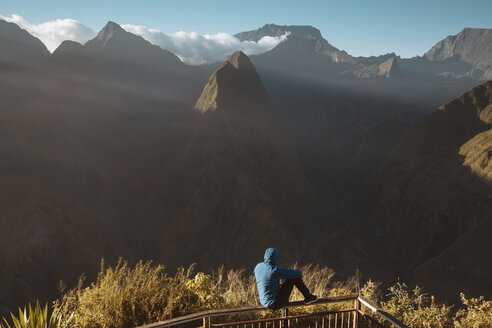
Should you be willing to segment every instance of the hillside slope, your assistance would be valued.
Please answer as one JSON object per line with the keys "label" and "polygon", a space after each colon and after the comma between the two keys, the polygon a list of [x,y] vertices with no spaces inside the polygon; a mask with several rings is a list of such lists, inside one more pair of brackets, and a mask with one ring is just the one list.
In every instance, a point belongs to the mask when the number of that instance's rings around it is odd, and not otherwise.
{"label": "hillside slope", "polygon": [[460,97],[440,107],[438,111],[418,121],[415,126],[408,130],[371,179],[373,197],[369,196],[370,219],[368,223],[375,237],[385,246],[381,246],[395,266],[395,272],[412,272],[413,280],[440,295],[444,295],[450,299],[462,291],[477,295],[492,292],[485,282],[492,272],[492,266],[478,254],[488,254],[490,248],[486,231],[490,231],[492,207],[492,182],[491,178],[492,162],[492,82],[487,82],[471,90]]}

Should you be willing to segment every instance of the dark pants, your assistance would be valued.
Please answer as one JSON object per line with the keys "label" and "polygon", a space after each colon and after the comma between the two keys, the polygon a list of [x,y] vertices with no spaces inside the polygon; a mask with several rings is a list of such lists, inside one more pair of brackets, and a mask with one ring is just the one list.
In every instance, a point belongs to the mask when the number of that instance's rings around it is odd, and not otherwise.
{"label": "dark pants", "polygon": [[310,291],[306,286],[301,278],[295,279],[287,279],[281,284],[279,292],[273,304],[268,309],[276,310],[281,308],[287,305],[294,286],[300,291],[302,295],[306,298],[311,295]]}

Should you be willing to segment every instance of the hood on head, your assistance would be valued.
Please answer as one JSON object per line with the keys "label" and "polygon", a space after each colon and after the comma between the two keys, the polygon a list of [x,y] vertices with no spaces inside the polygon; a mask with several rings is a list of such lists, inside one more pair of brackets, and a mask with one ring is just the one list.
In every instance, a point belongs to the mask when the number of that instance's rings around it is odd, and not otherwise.
{"label": "hood on head", "polygon": [[267,263],[271,265],[275,265],[277,263],[279,256],[277,249],[273,248],[268,248],[265,252],[264,259],[265,263]]}

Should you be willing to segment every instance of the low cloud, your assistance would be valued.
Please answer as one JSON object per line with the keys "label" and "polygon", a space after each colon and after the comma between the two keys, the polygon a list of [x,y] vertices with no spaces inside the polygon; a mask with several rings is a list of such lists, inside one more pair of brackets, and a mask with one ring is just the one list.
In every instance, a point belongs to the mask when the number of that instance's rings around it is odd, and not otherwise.
{"label": "low cloud", "polygon": [[21,16],[15,14],[9,17],[0,16],[0,18],[16,24],[27,31],[31,34],[39,39],[44,43],[48,50],[52,52],[65,40],[71,40],[83,43],[93,38],[96,34],[92,29],[73,19],[58,19],[38,24],[31,24],[28,22]]}
{"label": "low cloud", "polygon": [[257,42],[251,41],[241,41],[235,37],[225,33],[220,33],[213,35],[200,35],[194,32],[178,32],[171,35],[167,35],[157,30],[148,28],[143,26],[130,25],[120,25],[127,31],[139,35],[151,43],[159,46],[174,53],[184,62],[188,64],[195,65],[224,61],[231,53],[240,50],[249,55],[264,53],[272,49],[281,42],[286,39],[289,33],[278,37],[264,37]]}

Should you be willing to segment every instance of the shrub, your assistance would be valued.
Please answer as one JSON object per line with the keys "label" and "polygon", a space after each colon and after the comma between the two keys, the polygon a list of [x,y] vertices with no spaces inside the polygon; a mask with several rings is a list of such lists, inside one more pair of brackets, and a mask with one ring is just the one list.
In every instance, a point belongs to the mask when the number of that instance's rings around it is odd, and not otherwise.
{"label": "shrub", "polygon": [[467,299],[464,294],[460,294],[462,302],[467,308],[459,310],[456,314],[454,323],[456,328],[487,328],[492,327],[492,301],[486,301],[483,296],[476,298]]}
{"label": "shrub", "polygon": [[381,303],[383,309],[387,311],[398,319],[402,321],[410,327],[429,328],[441,328],[452,327],[451,312],[451,307],[444,305],[435,304],[434,296],[430,296],[417,286],[411,291],[406,285],[399,282],[389,288],[389,300]]}
{"label": "shrub", "polygon": [[187,288],[198,296],[201,307],[208,309],[217,309],[225,306],[225,301],[219,290],[212,283],[212,277],[201,272],[196,274],[195,279],[189,280],[186,284]]}

